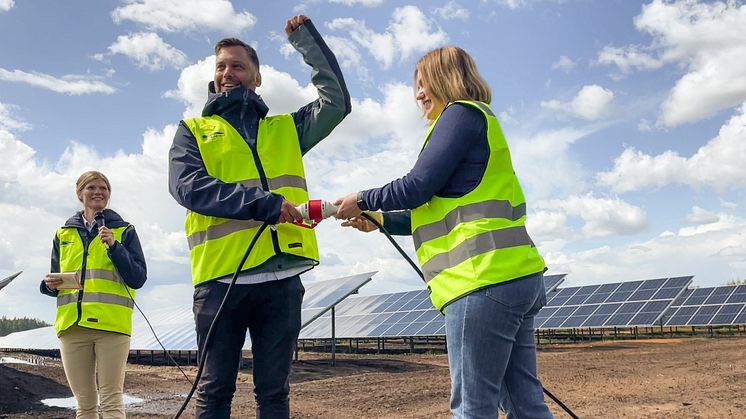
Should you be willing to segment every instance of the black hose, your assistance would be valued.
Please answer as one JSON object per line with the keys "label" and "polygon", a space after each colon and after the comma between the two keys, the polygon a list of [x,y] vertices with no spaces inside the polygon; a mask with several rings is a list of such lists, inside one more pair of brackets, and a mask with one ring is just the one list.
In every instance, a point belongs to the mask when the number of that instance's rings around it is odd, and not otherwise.
{"label": "black hose", "polygon": [[[136,302],[134,297],[126,284],[123,279],[122,279],[122,283],[128,295],[132,301],[134,306],[138,310],[145,320],[157,342],[167,356],[171,361],[178,369],[181,373],[184,378],[191,384],[194,384],[192,382],[181,367],[162,343],[160,339],[149,320],[143,311]],[[115,264],[111,261],[119,278],[122,278],[123,278]],[[105,245],[108,250],[109,246],[105,243]],[[99,225],[105,225],[102,221]]]}
{"label": "black hose", "polygon": [[230,294],[232,288],[235,283],[243,265],[254,247],[258,239],[269,223],[264,222],[252,239],[246,251],[238,265],[219,307],[211,323],[201,349],[198,347],[199,357],[199,364],[196,376],[193,384],[184,402],[174,417],[174,419],[178,419],[185,409],[194,393],[200,380],[202,373],[207,353],[208,345],[212,336],[214,327]]}
{"label": "black hose", "polygon": [[[380,229],[399,252],[414,269],[423,281],[425,281],[424,275],[420,269],[403,250],[384,227],[370,215],[364,212],[360,216],[371,222]],[[579,417],[568,407],[555,396],[542,386],[543,392],[563,409],[568,415],[574,419],[579,419]]]}
{"label": "black hose", "polygon": [[165,347],[156,333],[148,318],[136,302],[134,298],[130,292],[128,287],[125,286],[126,291],[132,300],[135,306],[141,314],[145,320],[151,331],[153,335],[164,352],[171,361],[178,369],[191,386],[193,383],[186,374],[181,367],[177,362],[172,356],[170,352]]}

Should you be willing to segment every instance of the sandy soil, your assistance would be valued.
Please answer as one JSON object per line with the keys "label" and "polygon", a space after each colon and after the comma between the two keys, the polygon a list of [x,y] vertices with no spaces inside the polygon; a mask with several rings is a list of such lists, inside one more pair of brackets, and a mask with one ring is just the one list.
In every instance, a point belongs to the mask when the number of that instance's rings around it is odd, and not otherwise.
{"label": "sandy soil", "polygon": [[[543,345],[539,353],[540,373],[545,386],[583,418],[619,417],[624,418],[727,418],[746,417],[746,401],[743,396],[746,385],[746,337],[714,339],[698,338],[625,341],[577,344]],[[293,418],[447,418],[449,385],[446,355],[360,355],[338,354],[336,366],[330,366],[330,354],[301,353],[299,362],[295,363],[291,387],[291,408]],[[74,418],[71,410],[46,407],[38,402],[42,398],[70,396],[60,363],[50,359],[46,365],[0,364],[0,418]],[[147,400],[142,404],[128,407],[128,417],[143,418],[172,417],[190,386],[175,368],[138,365],[128,365],[126,393]],[[254,417],[251,376],[249,369],[240,371],[237,391],[233,406],[233,417]],[[567,417],[554,403],[548,403],[558,418]],[[183,417],[193,417],[191,406]],[[195,367],[188,367],[187,374],[194,375]]]}

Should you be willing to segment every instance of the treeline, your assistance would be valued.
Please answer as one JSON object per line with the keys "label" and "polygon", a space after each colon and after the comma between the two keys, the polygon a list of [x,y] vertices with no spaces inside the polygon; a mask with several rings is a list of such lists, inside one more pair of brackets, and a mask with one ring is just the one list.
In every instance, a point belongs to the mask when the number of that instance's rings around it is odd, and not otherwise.
{"label": "treeline", "polygon": [[27,318],[26,317],[20,318],[9,318],[4,316],[0,318],[0,337],[5,336],[11,333],[27,330],[49,326],[51,325],[39,319]]}

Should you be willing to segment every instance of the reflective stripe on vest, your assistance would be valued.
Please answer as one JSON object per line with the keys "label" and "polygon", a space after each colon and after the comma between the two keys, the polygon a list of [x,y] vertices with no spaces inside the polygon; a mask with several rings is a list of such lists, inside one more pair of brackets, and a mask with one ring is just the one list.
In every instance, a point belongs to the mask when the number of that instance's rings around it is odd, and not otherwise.
{"label": "reflective stripe on vest", "polygon": [[[309,199],[297,131],[291,114],[285,114],[260,119],[255,150],[256,154],[234,127],[218,115],[184,120],[196,140],[208,174],[226,183],[239,183],[247,187],[258,187],[283,196],[289,202],[297,206]],[[249,243],[264,222],[255,220],[239,220],[208,216],[188,210],[185,225],[185,230],[189,247],[193,284],[196,285],[234,273]],[[263,232],[242,268],[246,270],[258,266],[279,252],[302,257],[318,263],[318,249],[314,231],[291,224],[278,224],[275,233],[268,229]]]}
{"label": "reflective stripe on vest", "polygon": [[[434,197],[428,202],[412,211],[412,229],[417,255],[426,279],[433,305],[441,311],[451,302],[473,291],[544,270],[545,264],[525,229],[526,207],[524,195],[513,169],[508,147],[497,120],[488,105],[480,102],[457,101],[481,110],[487,122],[487,134],[490,153],[484,174],[478,185],[464,196],[453,198]],[[428,131],[423,149],[425,148],[434,127],[437,123],[437,118]]]}
{"label": "reflective stripe on vest", "polygon": [[[65,227],[58,229],[57,234],[60,250],[60,272],[79,272],[83,290],[59,290],[57,298],[57,314],[55,322],[55,329],[58,335],[71,326],[77,324],[83,327],[131,335],[132,310],[134,305],[135,290],[124,285],[107,253],[107,249],[98,237],[94,237],[86,249],[83,241],[77,228]],[[129,226],[111,228],[115,240],[121,243],[124,232]]]}
{"label": "reflective stripe on vest", "polygon": [[[134,301],[127,297],[104,293],[84,293],[82,300],[82,303],[100,303],[113,304],[131,308],[134,308]],[[57,306],[59,307],[68,304],[77,303],[78,299],[77,293],[75,294],[66,294],[57,298]]]}

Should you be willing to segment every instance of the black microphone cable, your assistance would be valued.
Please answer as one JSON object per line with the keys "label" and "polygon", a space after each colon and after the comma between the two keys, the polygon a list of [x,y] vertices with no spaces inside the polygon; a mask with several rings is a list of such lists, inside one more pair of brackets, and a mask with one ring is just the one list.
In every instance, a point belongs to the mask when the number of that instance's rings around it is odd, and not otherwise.
{"label": "black microphone cable", "polygon": [[[363,211],[360,216],[371,222],[380,229],[399,252],[418,274],[422,280],[426,282],[423,274],[421,270],[403,250],[398,244],[387,230],[383,226],[383,225],[376,220],[370,215]],[[579,417],[568,407],[555,396],[545,388],[542,385],[542,389],[545,394],[556,403],[573,419],[579,419]]]}
{"label": "black microphone cable", "polygon": [[[187,375],[171,354],[165,347],[158,336],[148,318],[139,306],[130,291],[128,285],[123,284],[128,294],[134,305],[145,320],[157,342],[169,359],[178,369],[187,381],[191,384],[193,384],[191,379]],[[94,219],[99,227],[105,227],[105,219],[103,213],[99,211],[94,215]],[[115,264],[112,263],[120,279],[122,277]],[[109,248],[108,244],[104,243],[107,249]]]}
{"label": "black microphone cable", "polygon": [[199,353],[199,364],[195,380],[183,404],[172,419],[178,419],[185,409],[192,397],[196,389],[201,377],[207,353],[208,346],[216,323],[230,294],[232,288],[235,283],[243,265],[253,249],[258,239],[269,224],[264,222],[254,236],[240,262],[239,263],[223,298],[210,325],[201,349],[198,349]]}

